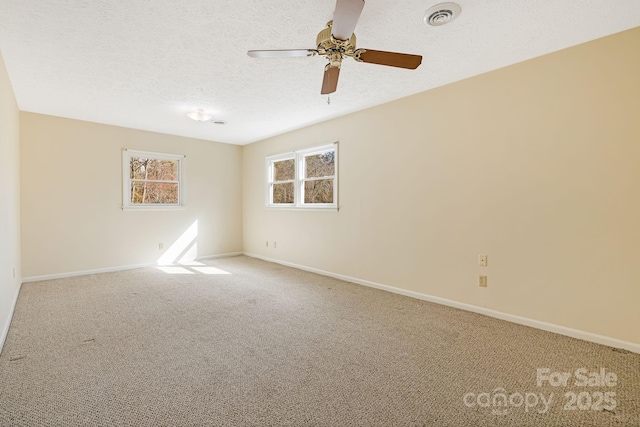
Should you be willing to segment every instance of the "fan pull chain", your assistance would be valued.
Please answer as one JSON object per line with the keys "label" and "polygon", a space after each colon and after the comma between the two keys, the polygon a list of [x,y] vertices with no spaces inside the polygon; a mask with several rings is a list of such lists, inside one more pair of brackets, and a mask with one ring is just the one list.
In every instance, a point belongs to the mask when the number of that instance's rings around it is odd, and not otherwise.
{"label": "fan pull chain", "polygon": [[327,99],[327,103],[329,106],[331,102],[330,101],[330,96],[328,96]]}

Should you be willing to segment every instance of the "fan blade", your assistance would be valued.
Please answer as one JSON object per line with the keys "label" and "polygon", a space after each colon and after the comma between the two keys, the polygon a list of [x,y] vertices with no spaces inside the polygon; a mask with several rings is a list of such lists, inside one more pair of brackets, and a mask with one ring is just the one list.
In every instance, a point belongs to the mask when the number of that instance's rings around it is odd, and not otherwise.
{"label": "fan blade", "polygon": [[315,55],[317,51],[310,49],[291,49],[287,50],[251,50],[247,52],[248,56],[255,58],[271,58],[294,57],[300,57],[311,56]]}
{"label": "fan blade", "polygon": [[336,7],[334,14],[332,28],[332,34],[336,39],[343,40],[350,40],[364,6],[364,0],[337,0]]}
{"label": "fan blade", "polygon": [[391,52],[363,49],[359,55],[359,59],[363,62],[410,69],[416,69],[421,63],[423,56]]}
{"label": "fan blade", "polygon": [[323,95],[332,93],[336,91],[339,76],[340,68],[327,65],[325,69],[321,92],[322,96]]}

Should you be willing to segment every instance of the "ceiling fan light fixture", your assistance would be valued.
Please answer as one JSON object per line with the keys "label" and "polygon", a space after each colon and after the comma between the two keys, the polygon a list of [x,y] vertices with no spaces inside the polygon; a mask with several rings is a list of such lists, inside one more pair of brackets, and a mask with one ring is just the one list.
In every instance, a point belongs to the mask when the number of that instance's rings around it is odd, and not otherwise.
{"label": "ceiling fan light fixture", "polygon": [[443,26],[455,20],[461,14],[461,8],[457,3],[447,2],[434,5],[427,10],[423,18],[424,23],[431,26]]}
{"label": "ceiling fan light fixture", "polygon": [[213,116],[212,115],[207,113],[202,109],[199,109],[195,111],[192,111],[186,114],[189,118],[195,121],[198,121],[203,122],[211,120]]}

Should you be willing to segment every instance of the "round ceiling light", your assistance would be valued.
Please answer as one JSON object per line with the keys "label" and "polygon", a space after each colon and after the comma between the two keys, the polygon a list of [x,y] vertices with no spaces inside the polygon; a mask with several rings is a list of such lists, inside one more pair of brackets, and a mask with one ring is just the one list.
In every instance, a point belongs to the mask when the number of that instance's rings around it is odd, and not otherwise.
{"label": "round ceiling light", "polygon": [[206,121],[211,120],[213,116],[212,115],[207,113],[203,110],[202,109],[198,109],[198,110],[187,113],[187,117],[188,117],[193,120],[202,122]]}
{"label": "round ceiling light", "polygon": [[435,5],[428,9],[425,14],[423,19],[426,24],[432,26],[441,26],[449,23],[456,19],[461,14],[461,7],[455,3],[448,2]]}

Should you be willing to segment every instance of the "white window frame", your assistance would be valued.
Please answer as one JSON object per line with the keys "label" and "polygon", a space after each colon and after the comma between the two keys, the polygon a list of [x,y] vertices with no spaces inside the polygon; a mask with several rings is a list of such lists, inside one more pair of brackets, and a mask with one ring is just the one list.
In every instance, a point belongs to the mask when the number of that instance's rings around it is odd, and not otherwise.
{"label": "white window frame", "polygon": [[[182,209],[186,205],[185,188],[185,170],[186,156],[179,154],[172,154],[126,149],[122,149],[122,155],[123,189],[123,209],[161,210],[168,209]],[[168,160],[177,161],[177,175],[178,179],[174,181],[162,180],[148,180],[148,182],[155,182],[178,183],[178,203],[172,204],[160,204],[156,203],[138,204],[131,203],[131,181],[140,181],[130,179],[130,162],[132,157],[139,157],[163,160]]]}
{"label": "white window frame", "polygon": [[[266,205],[268,208],[293,209],[300,209],[307,210],[311,209],[330,210],[337,210],[338,206],[338,142],[329,144],[280,154],[266,157]],[[325,177],[305,178],[304,174],[305,164],[304,162],[306,157],[324,153],[329,151],[334,151],[334,175]],[[333,179],[333,203],[304,203],[304,182],[323,179]],[[273,192],[272,188],[274,183],[285,183],[288,182],[294,182],[294,203],[273,203]],[[274,173],[273,174],[274,163],[290,159],[294,159],[295,167],[294,180],[280,181],[273,181]]]}
{"label": "white window frame", "polygon": [[[296,174],[297,166],[296,157],[294,152],[289,152],[278,155],[267,157],[267,206],[272,207],[295,207],[295,201],[298,199],[296,187]],[[273,192],[272,188],[275,183],[279,184],[288,183],[294,183],[294,203],[273,203]],[[287,160],[294,160],[294,180],[277,181],[273,180],[274,174],[274,163]]]}

